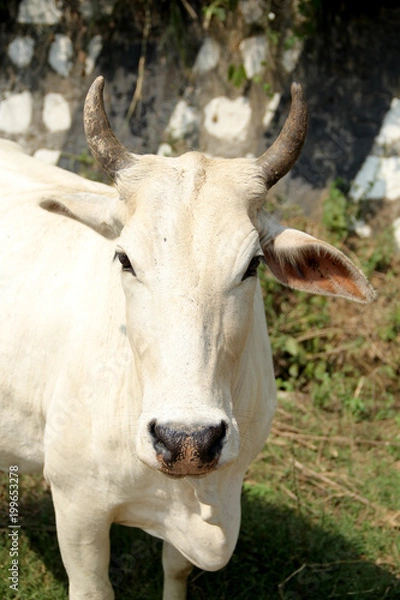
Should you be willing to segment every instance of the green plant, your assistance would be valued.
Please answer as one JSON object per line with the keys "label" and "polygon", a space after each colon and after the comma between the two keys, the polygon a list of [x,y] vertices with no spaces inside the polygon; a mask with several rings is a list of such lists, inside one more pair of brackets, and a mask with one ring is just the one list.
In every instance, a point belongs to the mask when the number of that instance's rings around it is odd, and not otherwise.
{"label": "green plant", "polygon": [[[345,200],[344,193],[334,186],[326,206],[325,225],[333,238],[333,243],[347,254],[350,248],[354,253],[354,261],[359,257],[362,267],[378,288],[378,298],[373,304],[362,306],[339,299],[308,295],[289,290],[280,285],[267,272],[259,271],[273,354],[278,390],[308,394],[319,409],[329,412],[344,412],[350,414],[357,420],[382,419],[391,415],[400,407],[393,399],[400,398],[400,311],[398,301],[398,279],[400,275],[400,261],[393,249],[393,239],[390,229],[385,229],[374,238],[374,243],[369,239],[361,239],[351,235],[348,226],[353,209]],[[289,224],[302,230],[305,226],[297,216]],[[324,238],[326,233],[312,231],[315,236]],[[335,199],[340,199],[338,209]]]}
{"label": "green plant", "polygon": [[285,38],[284,45],[284,49],[287,50],[288,50],[294,47],[302,37],[295,33]]}
{"label": "green plant", "polygon": [[273,91],[272,84],[271,83],[265,82],[263,81],[263,77],[261,74],[253,75],[252,82],[255,84],[261,85],[264,92],[269,98],[273,98],[272,97],[274,93]]}
{"label": "green plant", "polygon": [[223,23],[224,23],[227,17],[228,12],[236,10],[237,4],[237,0],[213,0],[212,2],[203,6],[202,11],[204,16],[203,25],[204,29],[208,29],[213,18]]}
{"label": "green plant", "polygon": [[241,87],[247,80],[247,76],[246,71],[244,66],[241,62],[238,66],[233,64],[229,65],[228,70],[228,80],[236,87]]}
{"label": "green plant", "polygon": [[360,256],[363,267],[368,274],[377,271],[384,273],[390,276],[391,267],[393,259],[396,253],[393,231],[391,227],[386,227],[375,236],[374,243],[366,246],[362,248]]}
{"label": "green plant", "polygon": [[83,177],[91,180],[103,182],[108,180],[93,157],[88,150],[83,150],[79,155],[65,152],[62,152],[61,159],[68,162],[63,166],[69,170],[76,172]]}
{"label": "green plant", "polygon": [[321,15],[323,14],[324,4],[324,0],[300,0],[298,4],[298,11],[303,20],[300,28],[300,34],[304,37],[309,37],[314,35],[322,19]]}
{"label": "green plant", "polygon": [[347,236],[349,232],[351,224],[356,212],[356,206],[348,200],[344,191],[345,187],[345,183],[342,179],[338,178],[331,184],[328,195],[323,204],[323,222],[327,229],[337,241],[343,241]]}
{"label": "green plant", "polygon": [[271,28],[268,28],[267,33],[268,40],[271,46],[278,46],[279,42],[281,38],[281,33]]}

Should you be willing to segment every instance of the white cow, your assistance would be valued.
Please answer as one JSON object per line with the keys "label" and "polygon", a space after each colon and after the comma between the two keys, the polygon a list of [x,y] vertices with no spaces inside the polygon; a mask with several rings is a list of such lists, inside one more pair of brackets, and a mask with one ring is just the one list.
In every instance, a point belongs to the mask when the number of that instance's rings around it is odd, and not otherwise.
{"label": "white cow", "polygon": [[263,446],[276,408],[272,360],[256,267],[263,259],[277,278],[293,288],[369,302],[375,294],[361,273],[341,252],[307,234],[275,224],[262,208],[267,189],[289,170],[300,154],[307,128],[307,109],[300,86],[293,83],[291,112],[277,141],[258,159],[219,159],[192,152],[177,158],[131,155],[112,134],[103,106],[103,78],[96,79],[84,104],[86,135],[93,154],[115,180],[116,188],[93,182],[27,157],[15,143],[0,142],[1,201],[0,207],[1,251],[0,284],[1,310],[0,372],[1,398],[0,451],[3,470],[17,464],[21,472],[43,471],[51,486],[62,558],[69,577],[69,597],[73,600],[114,598],[108,575],[110,526],[113,522],[138,527],[163,540],[164,600],[183,600],[192,564],[207,570],[221,569],[230,559],[237,540],[240,521],[240,493],[245,470]]}

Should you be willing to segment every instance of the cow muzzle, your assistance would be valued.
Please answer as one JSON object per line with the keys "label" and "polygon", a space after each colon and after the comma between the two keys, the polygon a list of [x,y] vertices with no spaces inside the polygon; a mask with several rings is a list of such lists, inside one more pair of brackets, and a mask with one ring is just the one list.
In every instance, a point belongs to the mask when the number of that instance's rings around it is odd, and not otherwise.
{"label": "cow muzzle", "polygon": [[227,433],[227,424],[223,421],[216,425],[193,427],[189,429],[169,423],[161,424],[154,420],[149,424],[149,431],[160,470],[166,474],[177,477],[204,475],[216,469],[218,464]]}

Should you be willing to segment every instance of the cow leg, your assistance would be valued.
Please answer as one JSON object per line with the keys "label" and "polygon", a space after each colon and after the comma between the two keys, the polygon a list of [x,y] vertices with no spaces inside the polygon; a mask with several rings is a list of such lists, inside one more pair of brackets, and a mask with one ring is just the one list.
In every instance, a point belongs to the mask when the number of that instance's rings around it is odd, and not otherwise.
{"label": "cow leg", "polygon": [[114,600],[114,593],[108,577],[110,555],[110,544],[109,533],[111,521],[108,515],[87,504],[87,498],[81,497],[80,505],[52,488],[56,517],[57,533],[62,559],[68,575],[69,583],[69,600]]}
{"label": "cow leg", "polygon": [[164,579],[163,600],[186,600],[187,579],[193,568],[193,566],[174,546],[165,541],[163,544],[162,561],[164,573]]}

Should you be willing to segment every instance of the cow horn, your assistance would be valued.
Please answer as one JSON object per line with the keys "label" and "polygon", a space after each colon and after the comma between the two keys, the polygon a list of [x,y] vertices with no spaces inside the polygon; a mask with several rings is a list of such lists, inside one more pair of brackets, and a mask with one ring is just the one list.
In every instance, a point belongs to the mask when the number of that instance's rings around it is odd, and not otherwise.
{"label": "cow horn", "polygon": [[263,169],[266,186],[269,189],[291,169],[299,157],[305,140],[308,126],[308,111],[302,88],[300,84],[293,82],[291,88],[292,103],[289,114],[285,123],[278,137],[270,148],[261,156],[257,160]]}
{"label": "cow horn", "polygon": [[104,78],[99,75],[92,84],[87,94],[84,106],[84,125],[87,142],[93,155],[99,162],[105,172],[113,178],[122,169],[123,169],[135,163],[135,156],[128,151],[119,141],[114,134],[111,128],[105,111],[103,98]]}

